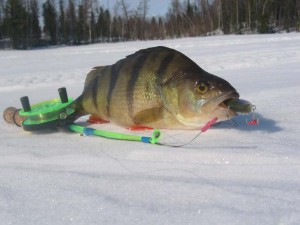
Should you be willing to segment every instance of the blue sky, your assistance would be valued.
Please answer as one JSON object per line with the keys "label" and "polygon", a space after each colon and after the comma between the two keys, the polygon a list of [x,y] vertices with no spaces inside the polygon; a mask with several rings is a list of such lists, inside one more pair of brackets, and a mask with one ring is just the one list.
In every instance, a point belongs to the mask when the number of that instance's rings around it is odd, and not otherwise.
{"label": "blue sky", "polygon": [[[149,8],[148,16],[164,16],[168,10],[171,0],[147,0],[149,1],[149,5],[148,10]],[[107,8],[108,3],[110,9],[112,13],[114,8],[114,7],[119,0],[98,0],[99,3]],[[142,1],[140,0],[124,0],[129,4],[130,10],[132,10],[136,9],[139,4]],[[40,2],[41,6],[46,0],[41,0]],[[77,0],[78,3],[81,0]]]}
{"label": "blue sky", "polygon": [[[149,0],[149,11],[148,16],[159,16],[159,15],[163,16],[168,10],[170,4],[170,0]],[[101,4],[107,7],[107,3],[109,2],[109,6],[111,11],[118,0],[100,0]],[[131,10],[134,9],[136,9],[139,4],[141,0],[127,0],[126,2],[128,3]]]}

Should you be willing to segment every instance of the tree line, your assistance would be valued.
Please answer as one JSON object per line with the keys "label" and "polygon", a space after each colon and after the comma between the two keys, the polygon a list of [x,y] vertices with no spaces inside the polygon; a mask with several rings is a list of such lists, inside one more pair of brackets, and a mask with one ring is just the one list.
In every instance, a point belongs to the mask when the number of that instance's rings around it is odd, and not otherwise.
{"label": "tree line", "polygon": [[159,17],[149,16],[150,0],[141,0],[137,8],[130,8],[129,1],[120,0],[110,9],[101,6],[97,0],[47,0],[42,2],[37,0],[0,0],[0,48],[26,49],[36,47],[55,45],[76,45],[103,42],[112,42],[134,40],[149,40],[218,34],[266,33],[298,31],[300,30],[300,0],[182,0],[171,0],[167,14]]}

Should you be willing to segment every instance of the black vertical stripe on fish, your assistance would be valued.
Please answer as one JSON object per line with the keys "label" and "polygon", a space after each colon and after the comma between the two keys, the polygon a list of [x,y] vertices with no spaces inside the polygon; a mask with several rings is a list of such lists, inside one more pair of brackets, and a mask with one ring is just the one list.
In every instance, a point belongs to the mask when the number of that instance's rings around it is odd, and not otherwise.
{"label": "black vertical stripe on fish", "polygon": [[95,79],[92,84],[92,88],[91,92],[92,96],[92,100],[93,104],[97,111],[98,107],[98,103],[97,99],[98,95],[97,94],[98,90],[98,86],[99,76],[96,76]]}
{"label": "black vertical stripe on fish", "polygon": [[143,66],[144,66],[144,62],[145,62],[149,55],[148,53],[142,53],[142,55],[138,58],[136,63],[134,64],[130,78],[128,82],[127,89],[127,97],[128,103],[129,115],[132,119],[133,117],[133,109],[134,99],[133,101],[134,88],[140,72]]}
{"label": "black vertical stripe on fish", "polygon": [[173,52],[169,54],[162,60],[162,61],[159,67],[157,73],[156,84],[159,88],[161,85],[163,76],[172,60],[174,59],[175,55],[175,53]]}
{"label": "black vertical stripe on fish", "polygon": [[125,61],[126,60],[122,60],[111,66],[111,70],[109,86],[107,97],[107,112],[108,116],[110,116],[111,100],[113,91],[115,87],[120,74],[120,70],[121,70],[123,65]]}

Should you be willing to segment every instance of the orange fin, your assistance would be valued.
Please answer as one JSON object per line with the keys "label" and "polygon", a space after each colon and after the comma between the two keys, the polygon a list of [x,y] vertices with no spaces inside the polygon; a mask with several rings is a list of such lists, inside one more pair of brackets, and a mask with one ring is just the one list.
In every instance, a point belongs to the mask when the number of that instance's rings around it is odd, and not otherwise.
{"label": "orange fin", "polygon": [[87,121],[88,123],[93,124],[101,124],[108,123],[110,122],[103,119],[96,115],[92,114]]}
{"label": "orange fin", "polygon": [[142,131],[149,130],[153,130],[153,128],[145,126],[139,125],[134,125],[127,128],[128,129],[132,131]]}

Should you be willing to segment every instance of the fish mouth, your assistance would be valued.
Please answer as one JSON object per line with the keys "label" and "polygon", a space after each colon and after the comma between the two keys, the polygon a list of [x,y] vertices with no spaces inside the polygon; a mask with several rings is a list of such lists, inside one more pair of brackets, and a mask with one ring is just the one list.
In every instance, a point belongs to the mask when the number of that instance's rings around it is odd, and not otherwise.
{"label": "fish mouth", "polygon": [[217,116],[220,120],[226,120],[226,118],[235,116],[238,113],[230,106],[230,102],[233,102],[239,99],[239,94],[234,90],[230,91],[224,92],[207,101],[203,106],[201,110],[205,113],[209,115],[213,115]]}
{"label": "fish mouth", "polygon": [[227,108],[227,109],[230,108],[229,104],[227,104],[231,101],[235,101],[233,100],[239,99],[239,94],[235,91],[230,91],[232,92],[225,93],[219,96],[217,99],[218,102],[216,102],[220,107]]}
{"label": "fish mouth", "polygon": [[218,105],[219,107],[224,108],[229,110],[233,113],[237,114],[238,113],[249,113],[253,111],[253,106],[249,101],[241,99],[239,99],[239,95],[237,92],[233,92],[231,93],[226,94],[223,96],[221,96],[221,100],[222,100]]}
{"label": "fish mouth", "polygon": [[233,100],[239,99],[239,95],[238,92],[234,91],[230,91],[217,96],[209,101],[209,103],[210,103],[217,106],[228,109],[230,107],[228,103],[230,103],[230,101],[235,101]]}

